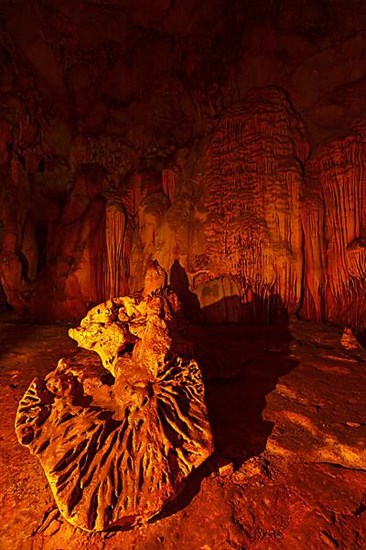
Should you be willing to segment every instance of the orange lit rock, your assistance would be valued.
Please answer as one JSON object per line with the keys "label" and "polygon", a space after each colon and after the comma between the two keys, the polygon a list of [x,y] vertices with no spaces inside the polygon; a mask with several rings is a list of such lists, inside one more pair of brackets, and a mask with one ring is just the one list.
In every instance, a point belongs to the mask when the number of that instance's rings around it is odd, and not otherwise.
{"label": "orange lit rock", "polygon": [[0,56],[0,279],[9,304],[18,312],[45,321],[79,319],[95,304],[142,288],[148,262],[156,258],[168,273],[178,261],[202,310],[190,317],[211,322],[266,320],[300,311],[307,318],[365,327],[365,197],[363,172],[365,125],[353,126],[365,116],[365,11],[362,0],[333,0],[331,9],[318,2],[297,0],[279,2],[234,2],[229,10],[225,0],[216,0],[207,11],[198,0],[181,3],[162,0],[141,11],[129,1],[52,2],[39,5],[36,13],[25,0],[3,2]]}
{"label": "orange lit rock", "polygon": [[107,267],[105,277],[105,294],[106,298],[122,295],[127,291],[126,268],[126,251],[127,215],[124,207],[121,201],[116,198],[107,202],[106,211],[106,221],[105,236],[107,263]]}
{"label": "orange lit rock", "polygon": [[[127,527],[146,521],[161,511],[163,507],[177,495],[190,472],[201,464],[213,451],[213,443],[204,398],[204,389],[199,367],[190,354],[191,348],[179,334],[175,314],[178,304],[175,293],[157,282],[143,299],[136,297],[115,298],[92,309],[76,329],[70,329],[70,335],[83,347],[96,351],[102,360],[103,365],[114,377],[109,380],[99,362],[90,355],[82,361],[61,359],[56,369],[44,379],[35,378],[18,406],[16,429],[19,441],[38,457],[45,471],[60,511],[73,525],[89,531],[99,531],[115,525]],[[153,264],[149,269],[150,282],[154,279],[151,272],[159,267]],[[161,269],[157,279],[161,279]]]}
{"label": "orange lit rock", "polygon": [[243,103],[232,108],[222,117],[215,130],[207,153],[205,174],[203,178],[206,189],[204,201],[208,213],[204,224],[205,242],[205,251],[209,258],[208,271],[216,276],[235,275],[245,307],[244,317],[267,320],[280,315],[283,307],[288,313],[293,313],[299,305],[301,294],[303,260],[302,247],[303,241],[300,216],[304,164],[308,154],[303,122],[292,108],[284,92],[275,88],[255,89]]}
{"label": "orange lit rock", "polygon": [[341,338],[340,342],[342,346],[343,347],[348,350],[357,350],[362,348],[361,344],[358,341],[351,328],[349,327],[345,327]]}
{"label": "orange lit rock", "polygon": [[364,158],[366,150],[366,142],[364,125],[359,125],[349,137],[334,141],[318,149],[308,163],[305,188],[306,197],[303,214],[305,245],[305,279],[303,313],[309,318],[325,319],[336,324],[362,328],[366,322],[366,288],[365,284],[366,266],[366,195],[364,177]]}

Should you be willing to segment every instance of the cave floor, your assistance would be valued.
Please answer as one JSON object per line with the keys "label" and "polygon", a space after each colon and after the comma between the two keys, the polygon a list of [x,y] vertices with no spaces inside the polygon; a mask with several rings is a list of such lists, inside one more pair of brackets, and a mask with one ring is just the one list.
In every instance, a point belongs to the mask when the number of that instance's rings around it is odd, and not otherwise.
{"label": "cave floor", "polygon": [[2,314],[0,318],[1,433],[0,503],[2,514],[0,541],[0,550],[59,549],[143,549],[216,550],[245,549],[262,550],[361,549],[366,547],[366,350],[346,351],[339,344],[341,332],[337,329],[295,320],[286,325],[186,327],[186,333],[194,342],[205,380],[207,403],[217,451],[192,477],[184,492],[159,519],[129,531],[90,534],[74,528],[60,517],[41,467],[28,450],[18,444],[13,427],[18,402],[36,374],[43,376],[54,368],[59,358],[76,352],[76,344],[67,337],[67,325],[22,325],[8,314]]}

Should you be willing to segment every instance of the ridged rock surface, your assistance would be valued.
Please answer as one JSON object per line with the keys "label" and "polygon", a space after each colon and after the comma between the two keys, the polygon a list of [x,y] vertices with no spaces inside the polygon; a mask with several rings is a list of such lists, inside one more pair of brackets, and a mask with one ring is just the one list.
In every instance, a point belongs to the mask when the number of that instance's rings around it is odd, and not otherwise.
{"label": "ridged rock surface", "polygon": [[[361,122],[346,136],[319,146],[310,152],[303,122],[283,90],[272,86],[251,90],[246,99],[225,110],[193,150],[188,149],[162,170],[132,171],[121,185],[111,184],[111,174],[99,164],[85,162],[75,173],[61,202],[54,190],[46,190],[35,184],[40,162],[36,154],[28,158],[26,167],[20,166],[15,156],[4,147],[0,172],[6,184],[1,190],[3,223],[0,256],[0,278],[8,303],[20,313],[43,319],[80,319],[90,307],[113,296],[141,290],[149,262],[155,258],[169,275],[169,281],[182,302],[184,314],[194,322],[268,321],[298,312],[307,319],[322,320],[363,328],[366,323],[365,284],[366,196],[364,172],[365,124]],[[76,146],[78,158],[88,160],[81,141]]]}
{"label": "ridged rock surface", "polygon": [[[156,258],[169,274],[182,299],[185,314],[195,321],[267,320],[300,311],[305,317],[364,325],[363,277],[363,221],[356,221],[356,203],[343,207],[341,193],[353,196],[350,181],[362,181],[362,129],[353,127],[365,116],[366,86],[366,6],[364,0],[319,0],[176,1],[84,0],[38,2],[34,0],[5,0],[1,3],[0,28],[0,293],[17,312],[43,321],[80,320],[94,304],[141,289],[149,260]],[[348,174],[343,189],[341,173]],[[337,227],[344,237],[334,236]]]}
{"label": "ridged rock surface", "polygon": [[256,91],[243,103],[225,114],[215,130],[206,155],[204,182],[205,188],[204,204],[207,211],[207,218],[204,225],[206,253],[209,259],[208,271],[218,276],[234,275],[238,283],[243,305],[243,318],[270,320],[280,315],[283,309],[292,314],[300,303],[303,265],[301,219],[300,212],[304,165],[308,152],[303,123],[282,91],[270,88]]}
{"label": "ridged rock surface", "polygon": [[307,166],[306,195],[303,217],[305,240],[305,276],[303,313],[309,318],[324,319],[337,324],[349,325],[360,328],[366,325],[366,182],[365,178],[366,134],[364,125],[359,125],[352,135],[327,144],[316,151]]}
{"label": "ridged rock surface", "polygon": [[190,346],[179,333],[176,318],[179,303],[175,294],[163,286],[157,286],[165,273],[159,270],[158,275],[147,277],[151,292],[143,298],[131,297],[116,298],[93,308],[76,329],[70,329],[69,335],[82,347],[98,352],[104,368],[90,355],[80,359],[61,359],[56,369],[47,375],[45,379],[35,378],[20,402],[16,420],[16,430],[19,441],[36,455],[45,471],[60,512],[72,524],[88,531],[101,531],[113,526],[129,527],[149,520],[180,492],[189,474],[206,460],[213,451],[213,443],[204,396],[204,389],[200,369],[192,357]]}

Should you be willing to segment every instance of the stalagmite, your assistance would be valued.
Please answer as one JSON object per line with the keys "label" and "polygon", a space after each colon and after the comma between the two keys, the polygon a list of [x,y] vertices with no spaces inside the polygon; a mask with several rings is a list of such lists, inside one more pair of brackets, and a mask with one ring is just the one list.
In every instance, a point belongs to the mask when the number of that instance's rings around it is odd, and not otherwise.
{"label": "stalagmite", "polygon": [[70,335],[81,347],[96,351],[102,360],[103,368],[92,354],[80,359],[61,359],[56,369],[44,379],[35,378],[20,402],[16,420],[16,430],[19,441],[38,457],[44,469],[60,511],[71,524],[89,531],[100,531],[112,526],[128,527],[149,520],[180,492],[190,472],[204,462],[213,451],[213,443],[204,398],[204,390],[200,369],[192,357],[190,346],[179,333],[175,313],[179,306],[176,295],[166,285],[166,275],[158,265],[152,263],[147,274],[148,293],[141,296],[115,298],[91,309],[78,328],[70,329]]}
{"label": "stalagmite", "polygon": [[340,341],[342,347],[348,350],[356,350],[363,349],[361,345],[358,341],[353,331],[350,327],[345,327],[342,335]]}

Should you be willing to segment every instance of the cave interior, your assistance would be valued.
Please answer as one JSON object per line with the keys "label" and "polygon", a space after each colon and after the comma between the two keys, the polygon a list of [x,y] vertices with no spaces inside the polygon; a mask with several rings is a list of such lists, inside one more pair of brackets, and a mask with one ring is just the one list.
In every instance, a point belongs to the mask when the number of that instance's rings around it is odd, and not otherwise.
{"label": "cave interior", "polygon": [[[366,548],[366,5],[360,0],[0,0],[0,311],[1,509],[0,547],[5,550],[46,549],[317,550]],[[122,418],[135,415],[125,429]]]}

